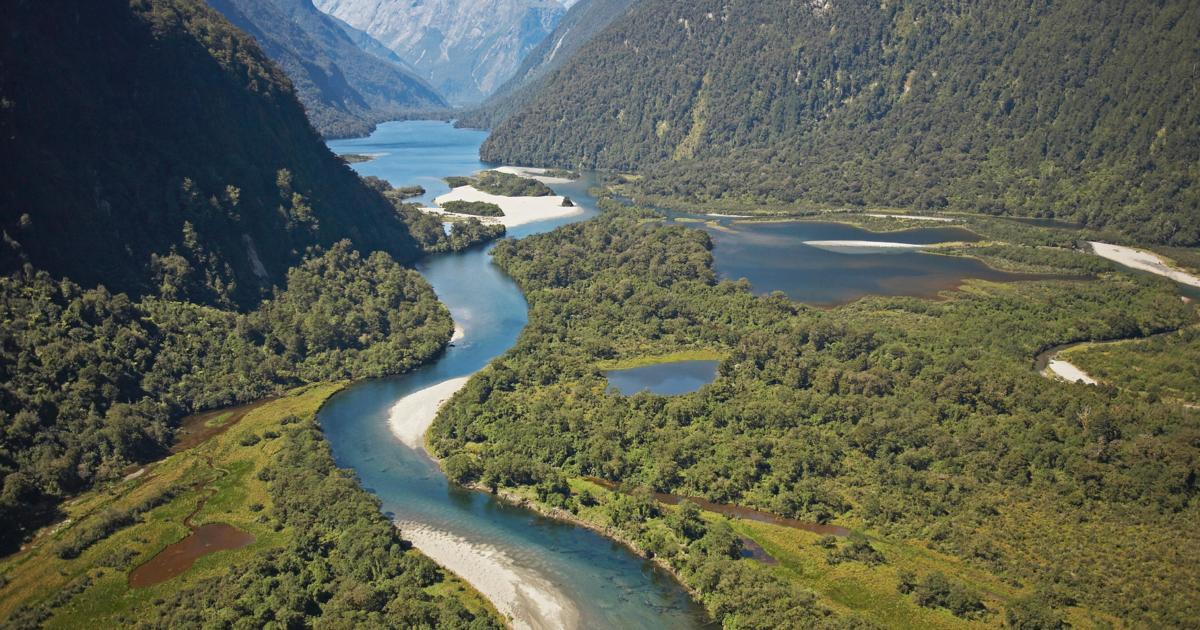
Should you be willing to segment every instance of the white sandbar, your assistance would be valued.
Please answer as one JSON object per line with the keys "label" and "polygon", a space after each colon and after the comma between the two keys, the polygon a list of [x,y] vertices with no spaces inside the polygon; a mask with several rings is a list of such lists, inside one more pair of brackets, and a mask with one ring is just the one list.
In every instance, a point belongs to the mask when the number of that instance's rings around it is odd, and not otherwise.
{"label": "white sandbar", "polygon": [[422,449],[424,445],[424,436],[431,425],[441,405],[468,382],[469,377],[461,377],[447,380],[404,396],[395,402],[390,411],[389,425],[394,435],[404,444],[414,449]]}
{"label": "white sandbar", "polygon": [[493,603],[501,614],[508,618],[513,629],[545,630],[579,627],[579,616],[570,599],[551,582],[533,571],[521,567],[502,551],[490,545],[477,543],[447,532],[437,530],[416,522],[396,521],[403,538],[412,542],[414,546],[437,563],[463,578]]}
{"label": "white sandbar", "polygon": [[1047,370],[1060,378],[1069,382],[1080,382],[1090,385],[1096,385],[1098,382],[1082,370],[1070,362],[1057,358],[1053,358],[1048,361]]}
{"label": "white sandbar", "polygon": [[[487,202],[499,206],[504,213],[504,217],[475,217],[486,223],[501,223],[508,228],[544,220],[572,216],[582,213],[582,209],[576,206],[563,207],[564,197],[556,195],[537,197],[513,197],[494,195],[479,190],[471,186],[461,186],[435,199],[435,204],[440,205],[450,201]],[[449,216],[468,218],[472,215],[451,213],[439,208],[421,208],[425,212]]]}
{"label": "white sandbar", "polygon": [[1159,256],[1153,253],[1129,247],[1090,241],[1093,251],[1100,256],[1131,268],[1149,272],[1169,278],[1177,282],[1200,288],[1200,278],[1192,274],[1173,268]]}
{"label": "white sandbar", "polygon": [[864,213],[868,216],[879,218],[885,218],[908,219],[925,221],[946,222],[953,222],[957,220],[953,218],[917,215],[895,214],[871,213]]}

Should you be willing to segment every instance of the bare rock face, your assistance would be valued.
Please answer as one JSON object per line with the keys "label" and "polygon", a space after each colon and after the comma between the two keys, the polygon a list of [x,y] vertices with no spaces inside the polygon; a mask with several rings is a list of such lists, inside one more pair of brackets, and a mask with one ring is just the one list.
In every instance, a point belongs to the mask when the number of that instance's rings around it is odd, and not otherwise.
{"label": "bare rock face", "polygon": [[466,104],[480,101],[513,75],[528,52],[537,46],[555,27],[566,10],[557,0],[314,0],[318,8],[369,34],[381,42],[422,73],[429,82],[453,104]]}

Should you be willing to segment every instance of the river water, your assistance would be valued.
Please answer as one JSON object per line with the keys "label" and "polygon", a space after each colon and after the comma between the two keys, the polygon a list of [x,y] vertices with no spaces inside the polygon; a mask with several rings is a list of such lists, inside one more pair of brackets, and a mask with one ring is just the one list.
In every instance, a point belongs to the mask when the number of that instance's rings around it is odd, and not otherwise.
{"label": "river water", "polygon": [[[383,509],[406,527],[436,532],[454,544],[481,551],[505,570],[496,579],[515,576],[543,584],[570,600],[569,623],[586,628],[692,628],[706,626],[706,614],[669,575],[621,546],[589,530],[549,519],[526,509],[510,506],[487,494],[453,487],[424,452],[409,448],[392,435],[388,422],[395,401],[409,394],[451,379],[471,375],[513,345],[527,321],[527,305],[517,286],[492,263],[486,249],[432,257],[418,266],[463,331],[463,336],[436,362],[407,375],[355,384],[330,400],[319,416],[338,465],[355,470],[366,488],[381,498]],[[360,173],[380,176],[396,186],[421,183],[431,198],[446,190],[439,177],[468,174],[485,167],[476,157],[485,133],[454,128],[447,124],[421,121],[383,124],[370,138],[330,142],[331,149],[340,153],[388,153],[377,160],[354,165]],[[587,193],[588,181],[553,186],[557,193],[569,196],[586,212],[569,218],[511,228],[509,235],[517,238],[588,218],[596,213],[595,202]]]}

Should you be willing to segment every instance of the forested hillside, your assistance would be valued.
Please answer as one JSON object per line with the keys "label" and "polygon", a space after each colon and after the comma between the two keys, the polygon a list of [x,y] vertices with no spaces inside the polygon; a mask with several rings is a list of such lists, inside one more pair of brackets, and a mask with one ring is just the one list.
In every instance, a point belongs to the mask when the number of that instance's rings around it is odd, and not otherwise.
{"label": "forested hillside", "polygon": [[0,124],[0,224],[5,238],[0,250],[0,272],[13,272],[26,262],[89,287],[103,283],[110,291],[144,295],[169,284],[178,299],[248,307],[285,279],[288,268],[300,261],[307,247],[351,239],[362,251],[385,250],[401,261],[411,260],[419,250],[389,203],[362,184],[355,174],[327,150],[309,124],[289,82],[250,38],[231,27],[219,14],[197,0],[106,0],[83,2],[54,1],[5,3],[0,14],[3,23]]}
{"label": "forested hillside", "polygon": [[254,37],[262,48],[284,71],[292,81],[314,127],[327,138],[369,134],[376,123],[397,118],[413,112],[446,107],[445,101],[423,80],[400,65],[386,60],[365,50],[363,46],[383,47],[364,33],[358,32],[358,42],[350,34],[356,30],[316,9],[310,0],[209,0],[210,4],[224,15],[235,26]]}
{"label": "forested hillside", "polygon": [[1054,217],[1122,230],[1141,241],[1187,245],[1200,244],[1200,39],[1200,4],[1177,0],[1143,3],[1064,0],[938,2],[933,0],[804,2],[793,0],[645,0],[575,54],[521,111],[499,126],[483,147],[484,160],[527,164],[643,170],[640,192],[694,202],[719,201],[772,204],[878,205]]}
{"label": "forested hillside", "polygon": [[500,87],[478,108],[461,116],[457,122],[462,126],[480,128],[491,128],[523,107],[537,92],[549,74],[569,61],[576,51],[586,44],[602,30],[626,12],[636,0],[582,0],[572,6],[553,31],[535,48],[527,55],[514,75]]}
{"label": "forested hillside", "polygon": [[403,372],[423,363],[442,349],[453,329],[448,313],[418,273],[401,267],[380,251],[364,259],[344,241],[289,271],[287,288],[254,310],[243,314],[181,301],[168,286],[160,295],[137,301],[101,288],[89,289],[30,270],[0,279],[0,475],[0,554],[8,550],[53,511],[58,499],[119,475],[129,464],[159,457],[173,441],[178,418],[188,413],[259,399],[305,383],[380,376]]}

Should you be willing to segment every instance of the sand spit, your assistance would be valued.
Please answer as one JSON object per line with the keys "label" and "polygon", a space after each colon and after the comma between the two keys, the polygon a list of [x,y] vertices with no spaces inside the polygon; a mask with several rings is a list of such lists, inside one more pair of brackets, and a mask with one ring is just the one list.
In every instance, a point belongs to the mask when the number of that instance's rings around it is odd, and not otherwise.
{"label": "sand spit", "polygon": [[466,580],[496,606],[501,615],[506,616],[513,628],[533,630],[571,628],[579,628],[579,616],[570,599],[549,580],[531,570],[520,567],[502,551],[490,545],[476,543],[455,535],[415,522],[396,521],[403,537],[436,562]]}
{"label": "sand spit", "polygon": [[871,213],[864,213],[868,216],[879,218],[907,219],[924,221],[945,222],[953,222],[957,219],[946,217],[941,217],[917,215],[897,214]]}
{"label": "sand spit", "polygon": [[805,245],[831,251],[844,253],[862,250],[892,249],[897,250],[910,250],[923,249],[930,246],[926,245],[892,242],[884,242],[853,240],[815,240],[813,241],[803,241]]}
{"label": "sand spit", "polygon": [[1081,382],[1088,385],[1098,385],[1097,381],[1075,365],[1062,359],[1056,358],[1051,358],[1047,365],[1047,370],[1055,376],[1069,382]]}
{"label": "sand spit", "polygon": [[546,176],[543,174],[549,169],[530,167],[508,166],[501,166],[492,170],[537,180],[547,185],[560,184],[566,184],[575,181],[567,178]]}
{"label": "sand spit", "polygon": [[[486,223],[500,223],[509,228],[539,221],[572,216],[582,213],[582,209],[576,206],[563,207],[564,197],[555,195],[540,197],[511,197],[488,194],[471,186],[461,186],[435,199],[435,204],[440,205],[450,201],[479,201],[492,203],[498,205],[504,213],[504,217],[476,217]],[[422,208],[423,211],[446,216],[469,218],[470,215],[452,213],[436,208]]]}
{"label": "sand spit", "polygon": [[389,413],[389,425],[394,435],[403,443],[413,449],[424,449],[424,436],[431,425],[441,405],[468,382],[469,376],[447,380],[404,396],[394,403]]}
{"label": "sand spit", "polygon": [[1108,244],[1100,242],[1089,241],[1095,253],[1100,256],[1131,268],[1149,272],[1169,278],[1177,282],[1200,288],[1200,277],[1174,268],[1156,254],[1130,247]]}

